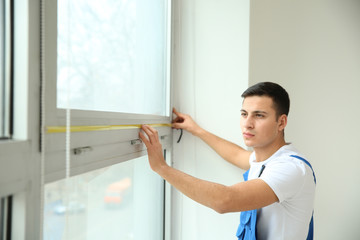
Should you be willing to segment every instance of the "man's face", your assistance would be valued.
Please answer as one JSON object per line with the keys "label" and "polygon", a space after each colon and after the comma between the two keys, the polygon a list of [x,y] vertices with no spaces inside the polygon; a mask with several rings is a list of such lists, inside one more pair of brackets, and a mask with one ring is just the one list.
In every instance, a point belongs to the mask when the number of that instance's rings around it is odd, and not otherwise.
{"label": "man's face", "polygon": [[243,102],[243,106],[241,112],[241,119],[240,123],[243,134],[244,141],[247,146],[255,148],[265,148],[269,146],[273,143],[280,137],[283,137],[282,132],[286,124],[282,124],[281,119],[287,116],[284,115],[277,119],[275,110],[273,107],[273,102],[271,98],[266,96],[251,96],[245,98]]}

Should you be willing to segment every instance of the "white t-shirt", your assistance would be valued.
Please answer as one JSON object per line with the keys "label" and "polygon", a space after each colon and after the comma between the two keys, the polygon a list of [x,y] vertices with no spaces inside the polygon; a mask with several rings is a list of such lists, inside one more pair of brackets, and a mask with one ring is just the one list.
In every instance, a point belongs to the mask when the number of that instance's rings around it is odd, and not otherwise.
{"label": "white t-shirt", "polygon": [[250,169],[248,178],[249,180],[258,178],[262,165],[266,166],[260,178],[267,183],[278,197],[279,201],[263,208],[258,209],[257,218],[257,236],[258,240],[302,240],[306,239],[313,210],[315,193],[315,185],[313,173],[310,167],[305,163],[299,159],[289,156],[296,155],[305,158],[291,145],[285,145],[265,161],[260,162],[256,162],[255,153],[250,156]]}

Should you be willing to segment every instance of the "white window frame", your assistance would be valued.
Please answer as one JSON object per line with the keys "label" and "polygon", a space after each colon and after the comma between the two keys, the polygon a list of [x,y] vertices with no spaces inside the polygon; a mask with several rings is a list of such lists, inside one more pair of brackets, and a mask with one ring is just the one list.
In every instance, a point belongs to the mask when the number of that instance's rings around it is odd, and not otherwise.
{"label": "white window frame", "polygon": [[0,141],[0,197],[13,196],[13,202],[12,235],[13,239],[20,239],[31,238],[40,239],[39,228],[40,205],[38,197],[40,190],[39,178],[40,170],[38,163],[40,158],[39,149],[39,114],[40,110],[39,101],[39,87],[40,83],[39,68],[39,60],[37,57],[40,51],[39,44],[39,24],[40,16],[39,1],[21,0],[13,0],[14,8],[14,37],[13,41],[14,53],[13,66],[14,64],[13,87],[13,132],[11,138],[7,140]]}

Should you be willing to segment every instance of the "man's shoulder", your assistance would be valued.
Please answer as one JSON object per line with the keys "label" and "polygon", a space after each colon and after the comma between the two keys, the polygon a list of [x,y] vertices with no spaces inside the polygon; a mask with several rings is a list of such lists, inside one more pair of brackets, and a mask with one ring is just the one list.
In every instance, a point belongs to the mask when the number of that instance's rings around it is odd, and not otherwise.
{"label": "man's shoulder", "polygon": [[310,162],[307,157],[297,150],[294,146],[290,145],[285,145],[281,150],[277,152],[276,156],[274,155],[272,159],[268,162],[267,166],[268,170],[274,174],[286,176],[286,177],[300,180],[305,177],[314,178],[315,180],[315,174]]}
{"label": "man's shoulder", "polygon": [[287,144],[282,147],[272,156],[272,160],[277,160],[281,161],[286,160],[290,160],[296,158],[295,156],[299,157],[303,159],[306,159],[306,156],[303,154],[296,148],[291,144]]}

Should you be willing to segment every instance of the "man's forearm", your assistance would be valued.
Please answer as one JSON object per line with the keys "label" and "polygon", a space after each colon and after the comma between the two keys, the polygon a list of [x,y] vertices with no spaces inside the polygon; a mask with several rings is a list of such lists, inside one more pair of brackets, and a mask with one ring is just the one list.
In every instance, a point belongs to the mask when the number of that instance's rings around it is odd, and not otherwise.
{"label": "man's forearm", "polygon": [[156,172],[170,184],[185,195],[193,200],[218,212],[219,213],[223,213],[244,211],[261,208],[269,205],[275,202],[278,202],[278,198],[271,188],[262,179],[255,179],[244,182],[237,183],[231,186],[227,186],[220,184],[196,178],[164,164],[164,165],[156,169]]}
{"label": "man's forearm", "polygon": [[185,195],[190,198],[197,202],[214,210],[220,213],[224,213],[226,210],[225,208],[227,203],[226,202],[227,199],[225,195],[228,193],[227,186],[199,179],[178,170],[166,165],[155,171],[170,184]]}
{"label": "man's forearm", "polygon": [[249,164],[249,159],[251,152],[250,152],[235,144],[231,142],[217,136],[199,127],[198,131],[194,132],[193,135],[198,137],[201,139],[219,154],[223,158],[234,165],[246,170],[250,167]]}

